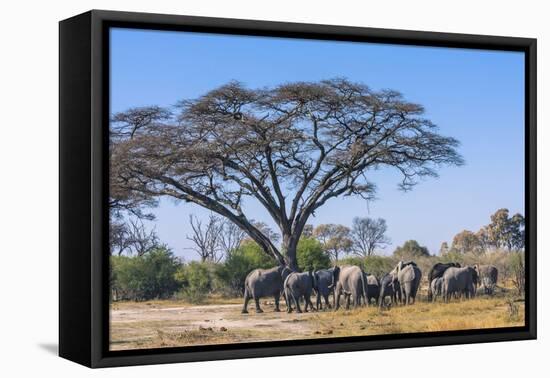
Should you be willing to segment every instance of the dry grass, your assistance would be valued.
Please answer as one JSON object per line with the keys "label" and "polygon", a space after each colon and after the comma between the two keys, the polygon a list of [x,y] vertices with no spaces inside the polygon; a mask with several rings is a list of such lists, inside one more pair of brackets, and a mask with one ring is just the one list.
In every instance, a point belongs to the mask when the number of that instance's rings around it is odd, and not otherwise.
{"label": "dry grass", "polygon": [[507,297],[479,297],[472,300],[461,300],[446,304],[440,302],[430,303],[418,301],[415,305],[405,307],[401,306],[381,311],[375,306],[353,310],[345,310],[298,314],[274,313],[272,304],[264,303],[264,314],[240,314],[240,300],[234,300],[210,305],[194,306],[178,301],[157,301],[137,303],[128,302],[112,305],[111,340],[111,349],[116,350],[125,349],[148,348],[279,340],[424,332],[524,326],[524,303]]}

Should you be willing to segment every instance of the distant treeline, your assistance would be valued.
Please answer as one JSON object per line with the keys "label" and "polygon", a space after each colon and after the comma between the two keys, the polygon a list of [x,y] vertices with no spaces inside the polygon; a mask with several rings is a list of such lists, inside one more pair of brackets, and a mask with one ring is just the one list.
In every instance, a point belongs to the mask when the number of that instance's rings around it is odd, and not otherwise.
{"label": "distant treeline", "polygon": [[[111,224],[111,280],[112,296],[114,300],[145,300],[177,296],[193,303],[199,303],[212,293],[229,297],[242,296],[246,275],[254,269],[274,267],[278,262],[229,221],[212,215],[205,224],[191,215],[190,222],[194,234],[187,236],[201,261],[184,262],[175,256],[169,247],[161,243],[154,230],[147,231],[142,222],[118,223]],[[392,256],[384,256],[374,253],[389,244],[386,221],[382,219],[354,218],[352,228],[335,224],[323,224],[316,227],[306,226],[297,247],[298,268],[303,271],[321,269],[336,265],[350,264],[360,266],[367,272],[380,277],[391,270],[399,260],[414,260],[426,273],[435,262],[458,262],[462,264],[491,264],[497,266],[504,281],[512,279],[521,292],[524,278],[517,276],[524,273],[523,256],[525,233],[524,227],[525,221],[520,213],[510,217],[508,209],[500,209],[491,216],[491,222],[475,233],[467,230],[460,232],[454,237],[451,246],[444,242],[437,256],[431,256],[427,248],[410,239],[394,250]],[[280,237],[263,223],[256,221],[256,226],[275,243]]]}

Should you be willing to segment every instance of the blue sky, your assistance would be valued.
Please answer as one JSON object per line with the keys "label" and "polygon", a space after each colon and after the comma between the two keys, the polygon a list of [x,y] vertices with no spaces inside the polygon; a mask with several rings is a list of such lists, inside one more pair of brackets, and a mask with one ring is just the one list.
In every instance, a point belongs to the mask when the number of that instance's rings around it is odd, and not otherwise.
{"label": "blue sky", "polygon": [[[461,143],[459,150],[466,162],[465,166],[440,169],[440,178],[427,178],[407,194],[398,190],[399,174],[387,169],[375,172],[369,177],[378,187],[377,200],[367,204],[361,199],[334,199],[318,211],[310,224],[337,223],[350,225],[354,216],[382,217],[386,219],[392,244],[384,253],[388,253],[408,239],[416,239],[434,254],[443,241],[451,241],[455,234],[464,229],[476,230],[489,222],[489,216],[499,208],[506,207],[512,212],[524,212],[524,53],[409,46],[220,35],[177,32],[111,29],[111,113],[122,111],[130,107],[153,105],[170,106],[185,98],[194,98],[231,80],[238,80],[253,88],[295,81],[312,81],[340,77],[364,83],[376,90],[388,88],[400,91],[407,100],[422,104],[426,109],[426,116],[439,126],[441,134],[457,138]],[[209,212],[191,204],[179,204],[166,198],[154,212],[157,216],[155,227],[161,239],[174,249],[175,253],[189,260],[195,257],[185,236],[191,232],[188,222],[189,213],[205,218]],[[245,205],[252,218],[273,224],[263,210],[252,202]]]}

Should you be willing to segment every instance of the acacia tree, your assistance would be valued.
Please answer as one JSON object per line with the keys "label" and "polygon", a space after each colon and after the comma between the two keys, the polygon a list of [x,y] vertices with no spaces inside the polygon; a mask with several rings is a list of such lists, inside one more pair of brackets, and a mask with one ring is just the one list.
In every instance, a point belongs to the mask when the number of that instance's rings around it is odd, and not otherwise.
{"label": "acacia tree", "polygon": [[381,218],[376,219],[355,217],[353,221],[351,234],[353,242],[355,254],[366,257],[372,255],[376,248],[383,248],[390,243],[390,239],[386,236],[387,226],[386,221]]}
{"label": "acacia tree", "polygon": [[[329,200],[341,196],[358,196],[371,199],[376,187],[366,179],[370,170],[391,167],[399,171],[403,177],[399,185],[404,190],[411,189],[422,176],[435,176],[438,165],[459,165],[463,161],[456,150],[458,140],[438,134],[436,126],[423,116],[424,110],[421,105],[408,102],[397,92],[390,90],[374,91],[365,85],[342,79],[334,79],[318,82],[300,82],[283,84],[269,89],[248,89],[238,82],[230,82],[196,99],[180,101],[175,116],[161,108],[130,109],[113,117],[110,151],[111,155],[111,202],[129,206],[165,196],[200,205],[232,221],[280,263],[296,268],[296,247],[308,219]],[[243,209],[245,198],[254,200],[263,206],[279,228],[282,239],[280,249],[253,224]]]}

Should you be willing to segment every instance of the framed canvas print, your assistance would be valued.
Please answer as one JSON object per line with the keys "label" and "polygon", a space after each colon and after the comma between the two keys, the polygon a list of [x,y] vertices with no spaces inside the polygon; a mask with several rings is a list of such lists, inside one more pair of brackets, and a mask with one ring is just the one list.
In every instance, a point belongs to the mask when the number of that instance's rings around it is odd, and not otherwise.
{"label": "framed canvas print", "polygon": [[536,338],[536,39],[455,34],[102,11],[92,11],[60,22],[60,356],[91,367],[99,367],[529,339]]}

